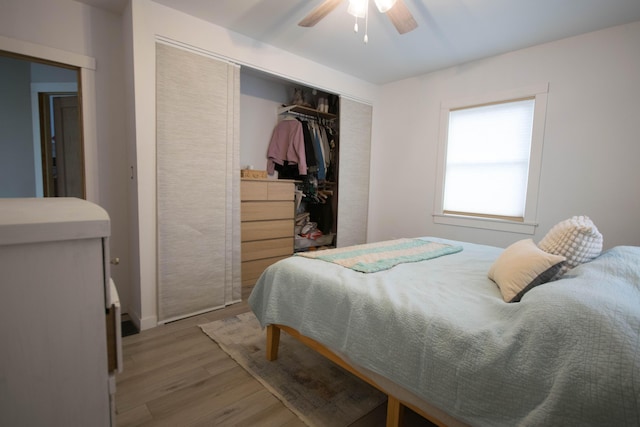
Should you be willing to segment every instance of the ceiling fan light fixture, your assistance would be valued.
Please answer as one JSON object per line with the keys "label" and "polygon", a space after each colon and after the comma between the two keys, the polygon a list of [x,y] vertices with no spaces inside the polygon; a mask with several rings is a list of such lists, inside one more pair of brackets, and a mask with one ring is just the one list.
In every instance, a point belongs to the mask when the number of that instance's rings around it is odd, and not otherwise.
{"label": "ceiling fan light fixture", "polygon": [[391,9],[395,4],[397,0],[374,0],[377,8],[381,13],[385,13]]}
{"label": "ceiling fan light fixture", "polygon": [[[381,13],[385,13],[395,27],[399,34],[404,34],[414,30],[418,25],[403,0],[374,0],[377,8]],[[340,5],[344,0],[324,0],[321,4],[314,9],[297,24],[302,27],[312,27]],[[349,0],[348,13],[355,17],[356,23],[358,19],[365,18],[365,25],[367,24],[369,0]],[[357,32],[357,24],[355,30]]]}
{"label": "ceiling fan light fixture", "polygon": [[349,0],[349,3],[347,11],[349,14],[357,18],[364,18],[368,7],[368,0]]}

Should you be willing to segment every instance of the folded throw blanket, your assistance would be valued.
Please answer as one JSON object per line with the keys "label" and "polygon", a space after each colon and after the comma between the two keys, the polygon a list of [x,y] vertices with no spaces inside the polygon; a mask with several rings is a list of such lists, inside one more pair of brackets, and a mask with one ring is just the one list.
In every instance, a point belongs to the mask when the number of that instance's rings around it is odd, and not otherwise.
{"label": "folded throw blanket", "polygon": [[327,261],[364,273],[371,273],[386,270],[399,264],[426,260],[462,251],[462,247],[419,239],[400,239],[319,251],[301,252],[295,255]]}

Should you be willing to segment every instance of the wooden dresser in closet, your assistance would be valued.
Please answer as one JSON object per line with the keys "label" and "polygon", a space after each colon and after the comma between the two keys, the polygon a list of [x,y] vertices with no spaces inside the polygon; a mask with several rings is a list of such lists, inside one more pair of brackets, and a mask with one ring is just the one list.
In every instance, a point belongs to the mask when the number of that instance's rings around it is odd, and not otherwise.
{"label": "wooden dresser in closet", "polygon": [[294,254],[295,180],[263,180],[241,179],[241,240],[242,286],[253,286],[265,268],[279,260]]}

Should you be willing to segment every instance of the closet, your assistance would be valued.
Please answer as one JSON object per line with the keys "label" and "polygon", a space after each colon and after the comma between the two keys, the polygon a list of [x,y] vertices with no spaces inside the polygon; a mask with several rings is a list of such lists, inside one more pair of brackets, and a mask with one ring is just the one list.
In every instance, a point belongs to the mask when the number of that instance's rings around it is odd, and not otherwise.
{"label": "closet", "polygon": [[[268,176],[268,180],[282,178],[295,180],[297,191],[295,215],[297,219],[294,231],[294,251],[312,250],[322,248],[365,243],[367,227],[372,109],[370,105],[339,95],[245,67],[241,71],[241,167],[266,170],[268,150],[274,130],[282,120],[296,120],[323,126],[329,135],[331,162],[327,163],[322,180],[318,169],[313,170],[305,176],[283,175],[278,171],[273,175]],[[321,233],[302,233],[301,226],[305,225],[305,214],[307,221],[318,224]],[[329,107],[321,108],[325,99]],[[305,234],[312,238],[306,238],[300,234]],[[243,284],[247,284],[243,274]]]}

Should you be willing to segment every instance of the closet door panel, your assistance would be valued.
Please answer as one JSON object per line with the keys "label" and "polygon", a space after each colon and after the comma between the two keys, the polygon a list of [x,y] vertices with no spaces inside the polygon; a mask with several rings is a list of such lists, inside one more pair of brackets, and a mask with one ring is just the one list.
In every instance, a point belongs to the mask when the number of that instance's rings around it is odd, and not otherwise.
{"label": "closet door panel", "polygon": [[367,229],[369,194],[370,154],[372,115],[372,106],[355,101],[341,96],[340,105],[339,185],[338,196],[337,247],[341,247],[365,243],[367,238]]}
{"label": "closet door panel", "polygon": [[157,136],[157,211],[158,309],[160,321],[171,320],[225,305],[229,273],[228,266],[233,258],[233,181],[227,177],[233,173],[233,147],[228,139],[230,74],[233,67],[221,61],[178,48],[157,43]]}

